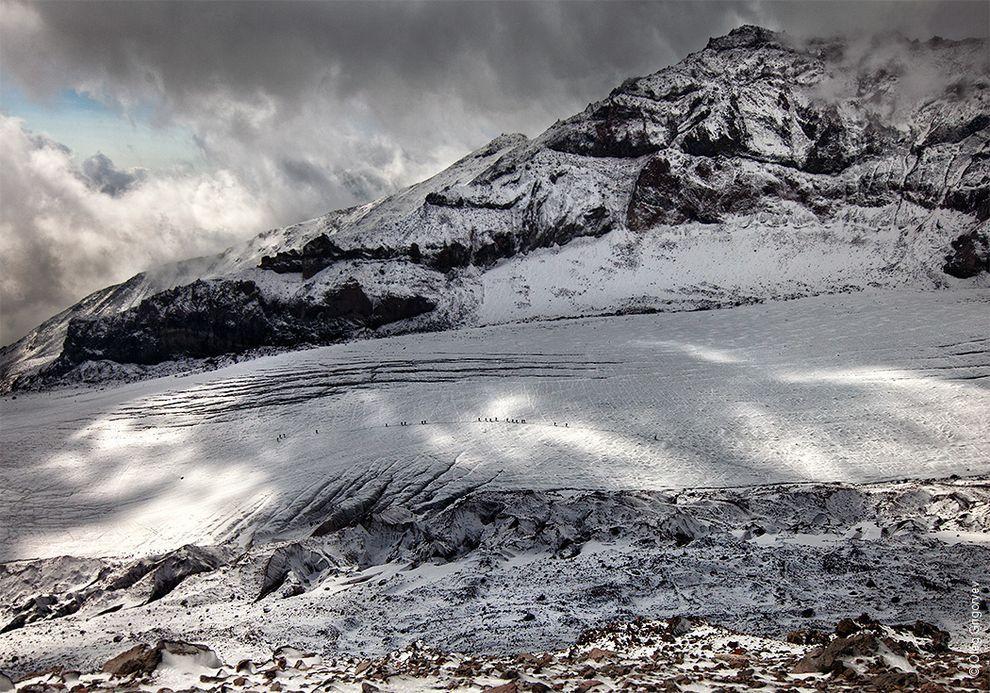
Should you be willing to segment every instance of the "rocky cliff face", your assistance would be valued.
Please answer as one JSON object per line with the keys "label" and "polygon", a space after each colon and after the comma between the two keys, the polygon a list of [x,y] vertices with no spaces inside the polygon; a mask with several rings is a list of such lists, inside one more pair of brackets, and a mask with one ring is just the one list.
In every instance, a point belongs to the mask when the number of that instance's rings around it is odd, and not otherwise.
{"label": "rocky cliff face", "polygon": [[371,329],[431,312],[436,306],[432,301],[419,295],[369,294],[356,282],[348,282],[329,288],[319,302],[276,301],[268,299],[257,285],[252,281],[200,280],[191,284],[158,293],[132,309],[98,320],[71,320],[58,366],[67,368],[84,361],[106,359],[124,363],[153,364],[181,355],[197,358],[267,346],[317,344],[344,338],[365,328]]}
{"label": "rocky cliff face", "polygon": [[[945,287],[961,281],[986,283],[990,210],[990,87],[986,41],[911,41],[890,37],[860,46],[827,39],[801,43],[758,27],[741,27],[659,73],[626,81],[607,96],[532,140],[519,135],[502,136],[437,176],[381,201],[261,235],[240,249],[135,279],[82,302],[0,353],[4,386],[42,368],[60,374],[93,359],[146,364],[184,357],[202,357],[266,346],[290,347],[405,330],[429,329],[510,319],[663,308],[665,294],[717,296],[715,303],[891,284]],[[808,271],[807,265],[824,256],[839,269],[823,275]],[[746,252],[762,264],[758,275],[746,280]],[[573,257],[559,249],[583,238]],[[795,263],[795,243],[807,257]]]}

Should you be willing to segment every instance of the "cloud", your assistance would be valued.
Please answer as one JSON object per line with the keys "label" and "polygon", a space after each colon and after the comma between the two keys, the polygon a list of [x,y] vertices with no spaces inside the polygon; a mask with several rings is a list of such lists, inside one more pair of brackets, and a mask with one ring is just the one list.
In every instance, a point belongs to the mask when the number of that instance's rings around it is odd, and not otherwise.
{"label": "cloud", "polygon": [[[105,156],[95,164],[98,174],[106,179],[102,185],[93,183],[94,158],[78,168],[66,147],[27,132],[20,120],[0,115],[0,252],[0,341],[7,343],[46,318],[94,290],[125,279],[150,266],[170,261],[219,251],[244,236],[244,229],[262,228],[270,222],[270,211],[227,170],[195,175],[149,175],[141,178],[116,170]],[[128,185],[119,185],[121,179],[130,177]]]}
{"label": "cloud", "polygon": [[[117,109],[124,117],[192,132],[211,175],[152,171],[143,182],[91,158],[73,177],[80,189],[61,179],[70,163],[51,147],[22,147],[2,153],[10,168],[61,180],[44,215],[50,226],[63,229],[59,243],[81,226],[101,253],[117,242],[160,244],[162,218],[178,237],[208,228],[210,237],[232,238],[370,200],[428,176],[504,131],[535,134],[604,95],[628,77],[648,74],[676,61],[742,23],[755,23],[805,36],[897,30],[924,39],[936,33],[952,38],[987,32],[989,6],[984,2],[718,2],[371,2],[295,3],[273,2],[47,2],[28,4],[9,0],[0,4],[0,65],[6,78],[31,98],[42,101],[70,88]],[[2,299],[20,313],[4,321],[6,338],[93,290],[163,256],[126,251],[127,262],[68,263],[52,257],[41,287],[22,285],[5,277]],[[39,235],[34,192],[26,200],[6,195],[7,216],[4,243],[20,250],[23,263],[54,243],[52,231]],[[224,186],[247,205],[235,224],[231,224],[232,204],[210,197]],[[108,209],[126,210],[126,235],[113,226],[100,230]],[[217,220],[196,217],[201,193],[213,201],[205,206],[219,215]],[[53,169],[37,170],[39,159],[58,160]],[[29,285],[33,275],[4,260]],[[80,184],[79,174],[96,184],[96,191]],[[12,187],[20,187],[7,169],[2,174]],[[168,192],[160,198],[149,193],[157,188]],[[69,215],[57,220],[54,209]]]}
{"label": "cloud", "polygon": [[146,173],[143,169],[120,170],[115,167],[112,160],[100,152],[82,162],[82,173],[93,188],[105,194],[115,197],[131,188],[145,177]]}

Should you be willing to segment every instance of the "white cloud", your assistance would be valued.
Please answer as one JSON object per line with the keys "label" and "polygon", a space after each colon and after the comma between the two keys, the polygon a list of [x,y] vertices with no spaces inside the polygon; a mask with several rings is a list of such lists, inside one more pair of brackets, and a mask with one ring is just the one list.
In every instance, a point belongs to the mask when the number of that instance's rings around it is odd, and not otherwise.
{"label": "white cloud", "polygon": [[253,193],[229,169],[207,174],[151,174],[113,196],[101,191],[81,173],[68,150],[43,137],[33,136],[18,119],[0,115],[0,298],[0,342],[9,343],[44,318],[64,308],[90,292],[125,279],[150,266],[174,260],[216,252],[271,225],[272,212],[266,201]]}

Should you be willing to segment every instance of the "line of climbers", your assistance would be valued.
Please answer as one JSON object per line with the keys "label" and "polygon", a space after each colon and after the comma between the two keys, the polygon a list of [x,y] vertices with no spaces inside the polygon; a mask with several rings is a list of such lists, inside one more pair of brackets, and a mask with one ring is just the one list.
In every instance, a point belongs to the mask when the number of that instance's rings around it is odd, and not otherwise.
{"label": "line of climbers", "polygon": [[[478,417],[477,422],[499,422],[524,424],[528,423],[526,419],[505,418],[501,419],[498,417]],[[406,426],[410,425],[408,421],[400,421],[399,426]],[[419,423],[423,425],[427,424],[427,420],[421,420]],[[568,427],[568,423],[564,422],[562,427]],[[553,426],[557,427],[558,423],[554,420]],[[385,427],[389,427],[389,424],[385,422]]]}

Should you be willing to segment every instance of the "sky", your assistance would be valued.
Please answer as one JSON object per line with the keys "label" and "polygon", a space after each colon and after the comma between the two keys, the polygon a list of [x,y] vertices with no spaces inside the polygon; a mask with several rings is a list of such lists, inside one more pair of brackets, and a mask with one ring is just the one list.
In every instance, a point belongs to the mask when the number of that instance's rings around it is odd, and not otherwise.
{"label": "sky", "polygon": [[657,71],[741,24],[757,24],[803,37],[899,32],[913,38],[986,36],[990,27],[990,4],[984,1],[730,2],[508,2],[451,0],[427,2],[20,2],[0,0],[0,344],[7,344],[87,294],[160,263],[216,252],[266,229],[371,200],[429,176],[505,131],[535,136],[559,118],[574,114],[627,78]]}

